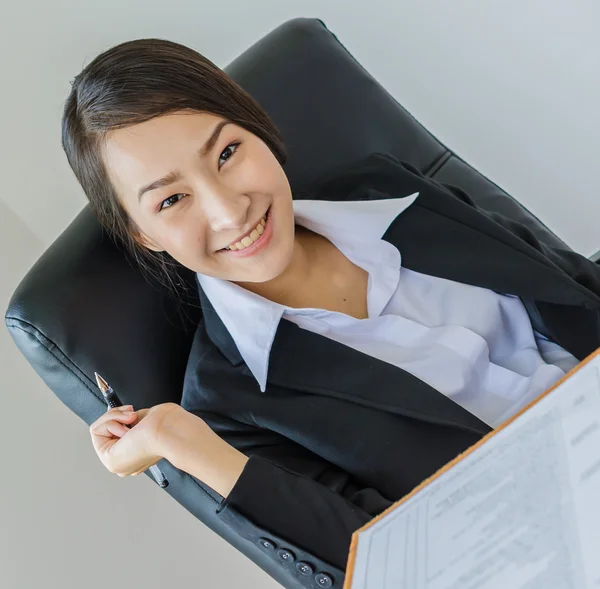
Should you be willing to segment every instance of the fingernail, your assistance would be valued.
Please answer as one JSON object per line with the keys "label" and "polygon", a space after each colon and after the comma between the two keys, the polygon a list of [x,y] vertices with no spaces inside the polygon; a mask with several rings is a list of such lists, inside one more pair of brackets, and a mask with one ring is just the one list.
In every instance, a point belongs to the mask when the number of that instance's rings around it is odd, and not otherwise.
{"label": "fingernail", "polygon": [[120,410],[125,412],[129,410],[129,411],[133,409],[133,406],[131,405],[120,406]]}

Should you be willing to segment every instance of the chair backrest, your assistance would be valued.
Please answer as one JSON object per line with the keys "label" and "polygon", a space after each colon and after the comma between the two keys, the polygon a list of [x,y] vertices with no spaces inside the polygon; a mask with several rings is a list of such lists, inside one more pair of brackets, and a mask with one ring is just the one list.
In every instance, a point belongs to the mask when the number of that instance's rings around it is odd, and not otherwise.
{"label": "chair backrest", "polygon": [[[6,324],[17,346],[52,391],[85,422],[91,423],[106,409],[92,378],[97,370],[118,390],[123,401],[140,408],[168,401],[179,402],[183,376],[195,326],[199,320],[196,283],[192,274],[184,277],[191,292],[182,306],[161,289],[148,283],[137,268],[128,262],[121,248],[108,239],[87,206],[28,272],[14,293],[6,314]],[[293,190],[299,190],[333,166],[346,163],[374,151],[385,151],[413,164],[427,174],[464,188],[485,208],[497,210],[531,226],[544,242],[563,243],[517,202],[461,160],[429,133],[360,65],[318,18],[289,20],[265,36],[224,69],[262,105],[280,129],[290,157],[285,168]],[[172,484],[165,490],[198,518],[257,563],[277,580],[283,582],[276,564],[259,549],[230,534],[216,518],[214,494],[195,479],[160,462]]]}

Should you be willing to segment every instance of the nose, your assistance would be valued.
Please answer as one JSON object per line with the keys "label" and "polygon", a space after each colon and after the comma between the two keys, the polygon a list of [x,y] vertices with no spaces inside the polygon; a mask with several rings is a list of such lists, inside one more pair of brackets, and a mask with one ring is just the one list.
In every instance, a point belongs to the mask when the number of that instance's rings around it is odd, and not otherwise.
{"label": "nose", "polygon": [[205,190],[199,200],[201,204],[203,215],[212,231],[216,233],[222,231],[230,229],[240,229],[248,220],[248,213],[250,206],[250,199],[247,195],[230,193],[222,188],[217,188],[207,191]]}

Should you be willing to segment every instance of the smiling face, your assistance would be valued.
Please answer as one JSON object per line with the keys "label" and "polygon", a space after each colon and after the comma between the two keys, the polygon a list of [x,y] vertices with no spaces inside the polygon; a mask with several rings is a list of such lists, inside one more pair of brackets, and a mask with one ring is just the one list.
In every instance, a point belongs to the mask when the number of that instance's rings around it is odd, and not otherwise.
{"label": "smiling face", "polygon": [[165,251],[181,264],[195,272],[236,282],[265,282],[279,276],[291,262],[294,244],[294,220],[291,189],[285,172],[268,146],[253,133],[218,116],[207,113],[193,112],[164,115],[136,125],[112,131],[108,134],[103,149],[103,157],[109,177],[123,206],[137,229],[136,238],[143,246],[156,251]]}

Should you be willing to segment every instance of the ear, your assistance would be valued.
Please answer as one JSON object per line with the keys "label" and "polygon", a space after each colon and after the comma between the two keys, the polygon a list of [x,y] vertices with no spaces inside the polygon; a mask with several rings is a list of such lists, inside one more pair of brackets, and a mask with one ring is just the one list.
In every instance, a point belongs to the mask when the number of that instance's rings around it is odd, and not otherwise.
{"label": "ear", "polygon": [[165,251],[164,249],[154,242],[154,241],[144,234],[138,231],[133,232],[133,236],[136,242],[143,247],[152,251],[159,252]]}

